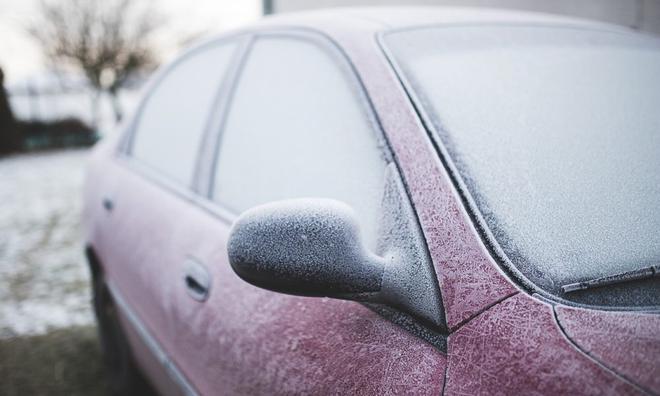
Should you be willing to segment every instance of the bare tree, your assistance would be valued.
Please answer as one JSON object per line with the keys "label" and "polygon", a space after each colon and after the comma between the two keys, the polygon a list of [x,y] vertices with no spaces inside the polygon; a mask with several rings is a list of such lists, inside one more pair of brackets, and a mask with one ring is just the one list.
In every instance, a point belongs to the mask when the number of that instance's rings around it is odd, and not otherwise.
{"label": "bare tree", "polygon": [[162,22],[162,18],[154,11],[150,2],[125,0],[41,0],[38,16],[29,26],[28,31],[39,43],[50,61],[56,65],[73,67],[83,72],[95,92],[94,107],[94,122],[98,115],[98,100],[102,92],[107,92],[111,98],[116,119],[121,120],[122,110],[118,97],[119,90],[134,76],[140,72],[149,70],[156,66],[156,56],[151,42],[153,34]]}

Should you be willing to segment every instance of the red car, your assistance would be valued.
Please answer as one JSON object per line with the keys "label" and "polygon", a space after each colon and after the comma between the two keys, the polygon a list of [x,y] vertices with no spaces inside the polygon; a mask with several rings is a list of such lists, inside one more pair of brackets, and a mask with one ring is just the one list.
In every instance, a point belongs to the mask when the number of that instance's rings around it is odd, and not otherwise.
{"label": "red car", "polygon": [[565,18],[524,13],[432,8],[326,10],[273,18],[193,47],[156,74],[135,114],[120,134],[98,145],[91,160],[85,195],[86,245],[93,278],[95,308],[114,390],[124,394],[139,392],[149,383],[161,394],[642,394],[660,394],[660,40],[622,28]]}

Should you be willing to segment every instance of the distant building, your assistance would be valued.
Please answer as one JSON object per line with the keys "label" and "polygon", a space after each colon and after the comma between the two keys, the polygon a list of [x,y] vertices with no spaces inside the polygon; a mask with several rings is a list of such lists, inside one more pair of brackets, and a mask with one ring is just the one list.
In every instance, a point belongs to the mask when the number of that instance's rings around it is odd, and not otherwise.
{"label": "distant building", "polygon": [[263,0],[263,8],[265,14],[286,12],[318,8],[350,6],[397,5],[437,5],[460,6],[476,6],[525,10],[566,15],[597,20],[621,25],[644,31],[660,34],[660,0]]}

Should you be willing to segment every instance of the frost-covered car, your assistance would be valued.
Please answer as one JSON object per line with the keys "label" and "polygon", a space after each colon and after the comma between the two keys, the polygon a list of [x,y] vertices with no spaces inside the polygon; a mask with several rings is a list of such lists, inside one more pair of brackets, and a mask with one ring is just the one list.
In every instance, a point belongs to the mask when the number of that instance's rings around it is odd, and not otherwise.
{"label": "frost-covered car", "polygon": [[660,45],[658,39],[608,25],[526,13],[424,8],[325,11],[270,18],[256,25],[206,42],[187,51],[153,78],[138,109],[120,134],[97,147],[91,161],[85,197],[86,240],[101,336],[116,391],[128,393],[143,385],[139,372],[162,394],[660,394],[660,235]]}

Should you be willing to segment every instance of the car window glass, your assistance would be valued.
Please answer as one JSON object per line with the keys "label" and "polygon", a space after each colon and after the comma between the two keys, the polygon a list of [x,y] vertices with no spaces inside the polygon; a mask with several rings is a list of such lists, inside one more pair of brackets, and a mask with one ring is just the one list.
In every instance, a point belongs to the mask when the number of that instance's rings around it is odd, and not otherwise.
{"label": "car window glass", "polygon": [[301,197],[322,197],[340,200],[352,206],[356,213],[368,242],[372,246],[377,236],[378,216],[384,180],[385,163],[378,136],[358,86],[347,65],[338,63],[332,53],[316,44],[299,39],[279,38],[263,38],[254,44],[242,73],[230,108],[221,140],[213,193],[215,200],[237,214],[256,205],[278,200]]}
{"label": "car window glass", "polygon": [[[657,264],[660,259],[660,114],[660,40],[650,36],[576,28],[529,26],[475,26],[471,27],[437,27],[393,33],[385,39],[425,110],[489,228],[507,256],[525,276],[545,289],[564,296],[561,285],[627,272]],[[638,305],[652,293],[639,293],[638,289],[620,298]],[[604,304],[600,296],[590,302]]]}
{"label": "car window glass", "polygon": [[177,182],[187,185],[191,184],[198,150],[204,130],[222,79],[231,60],[236,44],[230,43],[197,50],[178,61],[150,93],[137,120],[132,151],[132,155],[142,163]]}

